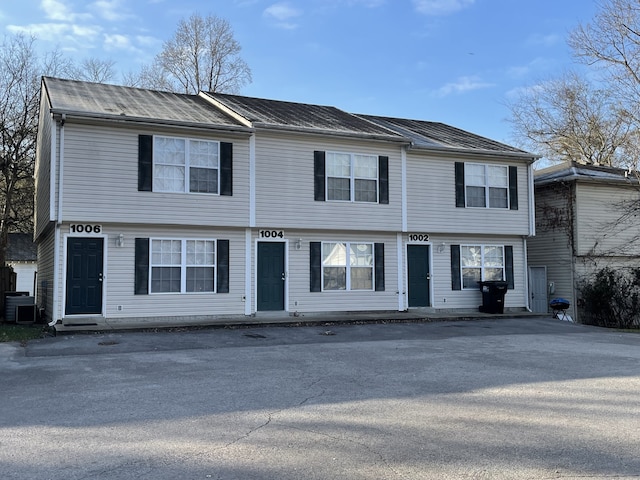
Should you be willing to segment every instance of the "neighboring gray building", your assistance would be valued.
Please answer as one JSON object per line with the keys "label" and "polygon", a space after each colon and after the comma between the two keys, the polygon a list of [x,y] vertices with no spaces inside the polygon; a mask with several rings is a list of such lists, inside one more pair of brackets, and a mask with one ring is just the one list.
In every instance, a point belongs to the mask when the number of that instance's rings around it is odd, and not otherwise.
{"label": "neighboring gray building", "polygon": [[51,78],[43,78],[36,172],[36,236],[39,258],[39,299],[45,298],[45,317],[59,329],[183,325],[222,322],[234,316],[298,315],[353,311],[477,311],[482,300],[477,280],[504,279],[509,284],[505,308],[522,311],[528,308],[526,239],[534,234],[532,154],[440,123],[352,114],[331,107],[210,93],[187,95]]}
{"label": "neighboring gray building", "polygon": [[567,162],[535,172],[536,237],[529,240],[529,257],[531,305],[534,311],[548,311],[548,302],[558,296],[571,302],[569,313],[575,320],[580,321],[580,283],[604,267],[622,268],[640,266],[640,222],[635,214],[628,215],[630,202],[639,202],[640,192],[636,176],[623,169]]}

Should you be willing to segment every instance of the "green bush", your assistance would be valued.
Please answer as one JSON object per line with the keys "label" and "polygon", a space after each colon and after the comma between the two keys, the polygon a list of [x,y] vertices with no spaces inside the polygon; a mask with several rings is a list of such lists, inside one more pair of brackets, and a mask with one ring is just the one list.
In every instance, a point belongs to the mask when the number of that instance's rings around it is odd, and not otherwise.
{"label": "green bush", "polygon": [[640,268],[633,268],[626,270],[615,270],[608,267],[600,270],[591,278],[584,280],[580,286],[580,292],[581,298],[579,304],[581,308],[581,316],[583,323],[600,326],[616,328],[640,328]]}

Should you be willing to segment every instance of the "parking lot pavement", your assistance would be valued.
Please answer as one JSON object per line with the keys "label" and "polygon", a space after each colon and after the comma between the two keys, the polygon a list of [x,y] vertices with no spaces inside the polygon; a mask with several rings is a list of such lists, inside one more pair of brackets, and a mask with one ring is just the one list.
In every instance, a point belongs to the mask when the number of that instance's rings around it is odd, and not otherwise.
{"label": "parking lot pavement", "polygon": [[176,479],[449,479],[640,478],[640,334],[624,333],[541,318],[517,318],[451,322],[214,329],[64,335],[30,342],[25,346],[0,343],[0,471],[3,479]]}

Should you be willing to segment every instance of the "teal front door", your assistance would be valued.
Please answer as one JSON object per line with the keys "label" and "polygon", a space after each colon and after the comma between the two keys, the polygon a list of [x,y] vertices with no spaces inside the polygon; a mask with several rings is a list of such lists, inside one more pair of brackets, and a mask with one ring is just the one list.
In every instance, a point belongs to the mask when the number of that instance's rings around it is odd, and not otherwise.
{"label": "teal front door", "polygon": [[102,314],[103,270],[103,238],[85,238],[69,237],[67,241],[66,302],[65,311],[66,315],[85,314]]}
{"label": "teal front door", "polygon": [[407,252],[408,280],[408,307],[426,307],[430,306],[430,285],[431,281],[430,264],[430,247],[427,245],[407,245]]}
{"label": "teal front door", "polygon": [[278,242],[259,242],[257,256],[257,311],[279,311],[284,310],[285,284],[285,244]]}

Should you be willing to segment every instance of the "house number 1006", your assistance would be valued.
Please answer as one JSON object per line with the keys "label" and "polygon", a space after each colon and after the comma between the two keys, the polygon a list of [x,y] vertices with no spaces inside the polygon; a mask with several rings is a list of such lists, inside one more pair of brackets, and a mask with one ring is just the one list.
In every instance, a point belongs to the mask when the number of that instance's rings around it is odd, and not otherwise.
{"label": "house number 1006", "polygon": [[101,233],[102,225],[80,224],[71,224],[70,229],[71,233],[83,233],[90,234],[92,233],[97,234]]}

